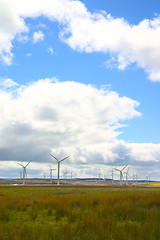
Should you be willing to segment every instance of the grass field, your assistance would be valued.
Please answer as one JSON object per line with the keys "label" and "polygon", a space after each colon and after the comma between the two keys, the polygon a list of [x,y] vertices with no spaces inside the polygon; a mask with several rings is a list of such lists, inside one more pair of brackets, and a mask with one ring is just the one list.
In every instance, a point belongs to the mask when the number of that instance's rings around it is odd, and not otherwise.
{"label": "grass field", "polygon": [[0,187],[0,240],[47,240],[55,239],[56,240],[81,240],[99,240],[127,240],[131,239],[142,240],[160,240],[160,188],[123,188],[81,187],[77,188],[69,187],[52,187]]}
{"label": "grass field", "polygon": [[160,182],[144,182],[142,183],[138,183],[135,185],[142,186],[155,187],[160,187]]}

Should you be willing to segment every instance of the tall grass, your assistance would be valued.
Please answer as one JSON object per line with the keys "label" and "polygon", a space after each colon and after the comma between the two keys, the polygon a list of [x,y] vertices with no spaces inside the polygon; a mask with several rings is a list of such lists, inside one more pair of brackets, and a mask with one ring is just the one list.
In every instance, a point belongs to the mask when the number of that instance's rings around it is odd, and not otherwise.
{"label": "tall grass", "polygon": [[0,240],[49,240],[53,239],[58,240],[69,240],[73,239],[78,240],[97,240],[101,239],[108,240],[122,240],[126,239],[149,240],[160,240],[160,189],[140,189],[134,188],[130,189],[116,188],[77,188],[22,188],[0,187]]}

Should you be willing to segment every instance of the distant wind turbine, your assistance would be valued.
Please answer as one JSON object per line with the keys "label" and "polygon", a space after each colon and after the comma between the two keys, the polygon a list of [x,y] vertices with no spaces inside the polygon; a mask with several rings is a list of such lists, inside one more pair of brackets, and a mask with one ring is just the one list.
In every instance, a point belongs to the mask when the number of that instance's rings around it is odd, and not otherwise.
{"label": "distant wind turbine", "polygon": [[66,170],[64,171],[63,172],[63,178],[65,181],[66,182],[67,182],[68,174],[70,173]]}
{"label": "distant wind turbine", "polygon": [[31,161],[29,161],[25,166],[19,163],[16,164],[20,165],[23,169],[23,186],[25,184],[26,170],[27,167]]}
{"label": "distant wind turbine", "polygon": [[52,183],[52,171],[55,170],[57,170],[52,168],[51,167],[50,165],[50,179],[50,183]]}
{"label": "distant wind turbine", "polygon": [[127,163],[127,165],[120,170],[120,169],[115,168],[115,170],[120,172],[120,185],[122,185],[123,175],[123,171],[128,165]]}
{"label": "distant wind turbine", "polygon": [[133,173],[133,186],[136,182],[137,184],[138,175]]}
{"label": "distant wind turbine", "polygon": [[112,185],[114,182],[114,176],[113,167],[112,169],[112,175],[111,173],[112,179]]}
{"label": "distant wind turbine", "polygon": [[59,185],[59,179],[60,167],[60,163],[65,160],[69,157],[71,156],[68,156],[60,160],[59,160],[54,156],[51,154],[50,155],[57,161],[58,167],[58,172],[57,185]]}
{"label": "distant wind turbine", "polygon": [[73,171],[71,171],[70,173],[70,177],[72,180],[73,175]]}
{"label": "distant wind turbine", "polygon": [[129,172],[128,174],[129,169],[129,167],[125,173],[126,175],[126,185],[128,185],[128,177],[130,177]]}

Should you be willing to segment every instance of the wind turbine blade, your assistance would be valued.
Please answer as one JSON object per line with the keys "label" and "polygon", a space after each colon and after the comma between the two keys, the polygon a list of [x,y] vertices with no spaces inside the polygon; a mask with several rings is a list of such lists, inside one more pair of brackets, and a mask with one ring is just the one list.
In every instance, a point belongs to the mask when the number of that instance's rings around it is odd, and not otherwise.
{"label": "wind turbine blade", "polygon": [[24,166],[22,164],[18,163],[17,164],[24,168]]}
{"label": "wind turbine blade", "polygon": [[63,159],[58,161],[61,162],[68,158],[69,157],[71,156],[68,156]]}
{"label": "wind turbine blade", "polygon": [[114,168],[114,170],[116,170],[120,172],[122,172],[118,169]]}
{"label": "wind turbine blade", "polygon": [[122,172],[128,165],[128,164],[121,170]]}
{"label": "wind turbine blade", "polygon": [[51,154],[50,155],[58,162],[59,161],[56,157]]}
{"label": "wind turbine blade", "polygon": [[26,164],[25,168],[28,166],[31,161],[30,161]]}

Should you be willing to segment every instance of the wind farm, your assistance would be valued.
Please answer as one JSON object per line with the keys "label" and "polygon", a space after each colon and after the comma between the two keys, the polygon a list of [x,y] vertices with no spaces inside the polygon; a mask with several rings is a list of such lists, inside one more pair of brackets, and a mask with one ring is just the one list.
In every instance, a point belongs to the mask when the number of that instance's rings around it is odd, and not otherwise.
{"label": "wind farm", "polygon": [[[105,173],[104,169],[96,169],[92,172],[93,177],[87,178],[78,177],[77,171],[67,170],[63,163],[60,169],[60,162],[67,163],[67,159],[73,157],[69,155],[63,158],[56,157],[52,154],[49,155],[56,161],[42,170],[41,178],[30,178],[33,162],[30,166],[31,161],[24,163],[17,163],[23,169],[23,176],[16,179],[0,179],[0,239],[5,240],[21,239],[25,234],[25,240],[31,240],[40,239],[44,240],[51,239],[64,240],[77,239],[81,240],[88,239],[109,239],[105,236],[111,236],[114,240],[127,238],[128,239],[135,240],[135,233],[138,240],[155,239],[160,233],[158,216],[160,201],[160,182],[153,182],[147,178],[146,181],[138,179],[138,175],[132,170],[128,164],[122,166],[110,167],[110,172]],[[28,169],[28,176],[26,179],[26,173]]]}
{"label": "wind farm", "polygon": [[[104,169],[100,169],[94,170],[92,176],[86,177],[82,177],[77,174],[78,169],[75,171],[62,168],[62,171],[60,167],[61,162],[66,161],[70,156],[69,155],[59,160],[59,159],[52,154],[49,155],[56,161],[55,165],[49,165],[49,169],[41,169],[41,176],[37,177],[33,175],[31,177],[30,173],[32,170],[32,164],[28,170],[28,178],[27,175],[27,168],[31,161],[25,163],[16,163],[22,168],[22,172],[20,172],[20,177],[10,178],[0,178],[0,185],[17,186],[17,185],[34,186],[51,186],[53,187],[57,185],[62,187],[69,186],[79,187],[80,186],[94,186],[99,187],[97,186],[110,187],[120,187],[124,188],[129,187],[139,187],[144,186],[149,187],[154,186],[159,187],[159,181],[155,181],[151,179],[146,178],[141,178],[130,168],[128,164],[124,165],[126,166],[109,167],[109,171],[104,171]],[[55,167],[57,162],[57,168]],[[66,163],[67,165],[67,160]]]}

